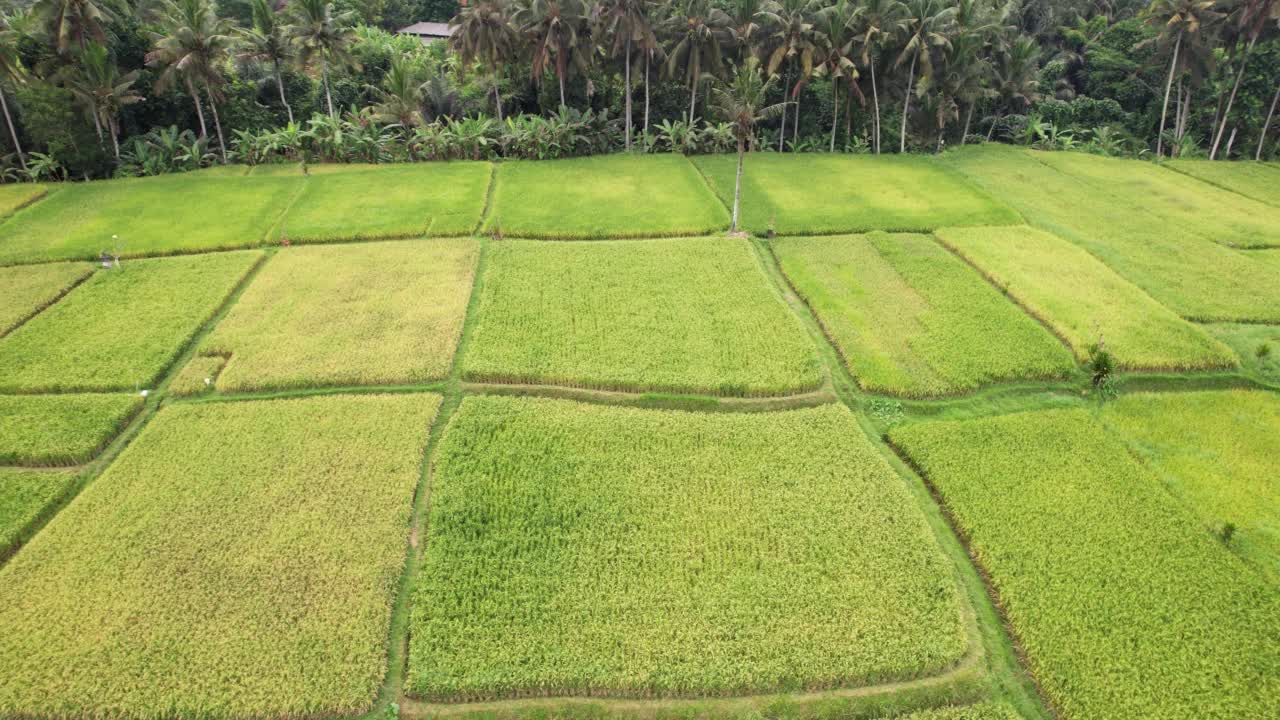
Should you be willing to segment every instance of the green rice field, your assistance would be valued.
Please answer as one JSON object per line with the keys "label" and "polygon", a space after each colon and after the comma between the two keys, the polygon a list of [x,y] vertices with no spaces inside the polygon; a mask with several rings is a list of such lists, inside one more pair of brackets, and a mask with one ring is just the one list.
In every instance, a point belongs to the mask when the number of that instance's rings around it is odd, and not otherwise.
{"label": "green rice field", "polygon": [[935,155],[752,152],[746,156],[740,232],[728,233],[736,156],[633,153],[542,161],[231,165],[145,179],[0,185],[0,717],[18,720],[605,720],[1235,720],[1272,717],[1280,703],[1280,353],[1280,169],[1246,162],[1132,160],[973,142]]}

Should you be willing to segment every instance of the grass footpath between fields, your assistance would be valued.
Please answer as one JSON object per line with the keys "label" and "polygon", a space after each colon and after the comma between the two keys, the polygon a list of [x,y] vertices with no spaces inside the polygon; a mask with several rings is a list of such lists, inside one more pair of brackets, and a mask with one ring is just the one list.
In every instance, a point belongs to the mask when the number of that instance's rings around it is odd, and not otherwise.
{"label": "grass footpath between fields", "polygon": [[404,566],[410,514],[426,434],[439,403],[439,395],[349,396],[228,403],[182,403],[163,408],[116,461],[0,570],[0,625],[13,631],[0,634],[0,714],[83,715],[114,713],[146,717],[162,712],[211,718],[334,715],[363,711],[375,699],[385,673],[391,602]]}
{"label": "grass footpath between fields", "polygon": [[464,399],[435,455],[426,554],[413,604],[408,691],[415,696],[452,700],[535,695],[724,695],[771,690],[817,689],[907,679],[944,671],[966,652],[966,636],[954,577],[906,488],[862,436],[852,415],[838,404],[788,412],[712,414],[614,408],[548,399],[483,397]]}

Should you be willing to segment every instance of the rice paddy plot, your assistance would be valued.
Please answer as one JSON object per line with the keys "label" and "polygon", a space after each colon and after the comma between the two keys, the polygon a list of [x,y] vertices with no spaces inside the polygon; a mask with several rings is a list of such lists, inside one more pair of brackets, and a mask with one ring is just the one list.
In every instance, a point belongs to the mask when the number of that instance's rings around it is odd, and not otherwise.
{"label": "rice paddy plot", "polygon": [[215,381],[227,362],[227,358],[220,356],[204,356],[196,355],[190,359],[186,365],[176,373],[168,385],[167,390],[170,394],[180,397],[199,395],[213,390]]}
{"label": "rice paddy plot", "polygon": [[[1013,210],[926,158],[905,156],[885,157],[814,154],[779,154],[751,153],[745,159],[741,225],[755,234],[831,234],[877,230],[919,232],[947,226],[1018,224],[1022,220]],[[736,172],[736,155],[706,155],[693,158],[725,203],[732,206]]]}
{"label": "rice paddy plot", "polygon": [[810,337],[774,289],[745,239],[707,239],[573,242],[503,241],[490,245],[486,273],[479,291],[475,325],[463,360],[464,378],[471,381],[548,384],[611,390],[678,392],[760,396],[788,394],[816,389],[825,377]]}
{"label": "rice paddy plot", "polygon": [[1030,224],[1084,248],[1116,272],[1186,319],[1202,321],[1280,322],[1280,285],[1275,280],[1280,260],[1269,260],[1265,254],[1278,251],[1239,251],[1188,231],[1186,227],[1152,211],[1143,198],[1130,193],[1105,191],[1037,160],[1024,150],[999,144],[948,151],[939,162],[961,171],[975,183],[1017,208]]}
{"label": "rice paddy plot", "polygon": [[1280,326],[1271,325],[1224,323],[1218,323],[1202,326],[1211,334],[1232,349],[1238,357],[1245,372],[1263,381],[1280,386]]}
{"label": "rice paddy plot", "polygon": [[260,251],[242,251],[206,255],[124,261],[119,268],[97,272],[60,301],[0,339],[0,392],[54,392],[135,390],[151,388],[187,344],[261,257]]}
{"label": "rice paddy plot", "polygon": [[1077,152],[1029,152],[1037,159],[1090,184],[1110,197],[1113,206],[1139,205],[1163,219],[1169,231],[1177,235],[1192,234],[1232,247],[1249,248],[1280,246],[1280,207],[1269,205],[1177,172],[1172,172],[1146,161],[1118,159]]}
{"label": "rice paddy plot", "polygon": [[0,558],[6,557],[14,548],[28,528],[45,514],[48,508],[66,493],[76,478],[75,472],[6,468],[0,468]]}
{"label": "rice paddy plot", "polygon": [[871,684],[938,673],[954,665],[967,650],[956,578],[904,482],[866,440],[852,414],[842,405],[770,413],[695,413],[590,405],[561,400],[481,396],[466,398],[446,429],[434,459],[429,534],[412,604],[407,690],[412,696],[449,700],[545,695],[716,695]]}
{"label": "rice paddy plot", "polygon": [[1108,427],[1133,447],[1135,453],[1157,472],[1174,496],[1184,501],[1212,532],[1230,534],[1225,546],[1264,572],[1280,587],[1280,479],[1276,472],[1276,458],[1280,456],[1280,395],[1256,391],[1233,391],[1168,394],[1142,393],[1125,396],[1107,406],[1104,418]]}
{"label": "rice paddy plot", "polygon": [[1280,174],[1276,167],[1261,163],[1247,162],[1231,162],[1200,160],[1171,160],[1164,163],[1165,167],[1216,186],[1273,206],[1280,206]]}
{"label": "rice paddy plot", "polygon": [[282,223],[280,234],[293,242],[314,242],[412,237],[425,235],[452,236],[469,234],[478,226],[484,206],[492,165],[484,162],[450,162],[446,163],[423,163],[378,167],[376,171],[320,172],[305,178],[302,192],[290,207]]}
{"label": "rice paddy plot", "polygon": [[187,177],[180,174],[145,178],[68,183],[36,205],[21,211],[0,226],[0,264],[24,263],[69,259],[94,259],[104,252],[125,257],[174,254],[260,245],[301,185],[301,178]]}
{"label": "rice paddy plot", "polygon": [[1270,582],[1234,554],[1202,520],[1167,491],[1160,481],[1090,410],[1066,408],[962,421],[930,422],[896,427],[888,434],[932,483],[994,588],[1032,672],[1061,717],[1105,720],[1156,717],[1174,720],[1213,717],[1267,717],[1280,703],[1280,596]]}
{"label": "rice paddy plot", "polygon": [[0,338],[26,320],[47,307],[92,273],[92,267],[84,263],[52,263],[40,265],[0,268]]}
{"label": "rice paddy plot", "polygon": [[45,197],[49,190],[47,186],[39,184],[17,183],[0,184],[0,218],[4,218],[20,209],[32,204]]}
{"label": "rice paddy plot", "polygon": [[897,720],[1019,720],[1020,716],[1008,704],[993,702],[985,702],[972,705],[951,707],[923,710],[900,716],[891,716]]}
{"label": "rice paddy plot", "polygon": [[0,395],[0,465],[56,466],[77,464],[91,460],[124,426],[143,405],[143,397],[135,394],[62,394],[58,395]]}
{"label": "rice paddy plot", "polygon": [[560,239],[627,238],[710,234],[728,228],[730,216],[689,162],[682,155],[610,155],[550,161],[510,161],[498,165],[491,208],[484,226],[486,232],[499,232],[506,236]]}
{"label": "rice paddy plot", "polygon": [[440,397],[413,394],[315,397],[285,400],[173,404],[163,408],[111,465],[0,570],[0,715],[28,717],[307,717],[356,715],[371,707],[387,670],[387,643],[392,603],[404,564],[413,494],[420,478],[421,453]]}
{"label": "rice paddy plot", "polygon": [[1070,353],[1034,319],[1022,312],[963,262],[925,235],[874,233],[868,235],[779,239],[772,243],[785,275],[813,310],[863,390],[913,396],[944,395],[970,390],[992,382],[1062,376],[1075,367]]}
{"label": "rice paddy plot", "polygon": [[1180,318],[1081,248],[1051,234],[1025,226],[1007,227],[941,229],[936,236],[969,262],[1070,344],[1078,360],[1087,360],[1089,347],[1102,342],[1123,369],[1194,369],[1234,367],[1237,363],[1232,351],[1201,328]]}
{"label": "rice paddy plot", "polygon": [[237,391],[327,386],[419,383],[444,377],[448,373],[464,320],[478,254],[478,243],[468,238],[283,249],[275,254],[230,311],[202,343],[199,354],[229,357],[215,384],[220,391]]}

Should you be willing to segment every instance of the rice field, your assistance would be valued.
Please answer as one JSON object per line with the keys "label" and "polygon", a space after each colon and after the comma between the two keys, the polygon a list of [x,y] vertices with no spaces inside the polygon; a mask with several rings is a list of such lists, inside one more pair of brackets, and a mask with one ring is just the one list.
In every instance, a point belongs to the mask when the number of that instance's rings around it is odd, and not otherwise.
{"label": "rice field", "polygon": [[479,225],[492,168],[489,163],[453,162],[449,163],[422,163],[346,172],[318,172],[306,178],[301,193],[289,208],[282,222],[279,234],[293,242],[315,242],[432,236],[452,236],[469,234]]}
{"label": "rice field", "polygon": [[1229,162],[1201,160],[1179,160],[1166,161],[1165,166],[1170,169],[1224,189],[1273,206],[1280,206],[1280,168],[1273,164],[1244,162]]}
{"label": "rice field", "polygon": [[214,384],[227,361],[227,357],[219,356],[207,356],[195,355],[171,379],[167,388],[169,393],[178,397],[187,397],[210,392],[214,389]]}
{"label": "rice field", "polygon": [[1235,529],[1227,547],[1261,571],[1280,587],[1280,479],[1276,472],[1276,457],[1280,456],[1280,397],[1272,393],[1241,391],[1174,394],[1143,393],[1126,396],[1108,406],[1103,420],[1111,431],[1125,440],[1164,482],[1169,491],[1197,514],[1203,526],[1218,532],[1229,523]]}
{"label": "rice field", "polygon": [[938,238],[1069,343],[1079,361],[1085,361],[1091,346],[1102,342],[1123,369],[1188,369],[1233,367],[1238,363],[1233,352],[1200,327],[1186,321],[1119,276],[1086,251],[1051,234],[1025,226],[991,228],[960,228],[939,230]]}
{"label": "rice field", "polygon": [[0,570],[0,715],[13,716],[106,717],[301,717],[358,714],[370,706],[386,672],[391,601],[402,570],[409,536],[408,521],[422,452],[439,396],[343,396],[232,403],[184,403],[163,408],[115,462]]}
{"label": "rice field", "polygon": [[431,506],[425,555],[412,605],[407,689],[413,696],[452,700],[566,694],[667,696],[859,685],[934,674],[954,664],[967,649],[959,595],[950,569],[906,486],[866,440],[850,412],[837,404],[789,412],[712,414],[608,407],[559,400],[495,397],[467,397],[447,428],[434,458]]}
{"label": "rice field", "polygon": [[0,225],[0,265],[72,259],[97,259],[103,252],[126,257],[172,254],[259,246],[301,186],[301,179],[166,175],[148,178],[66,183],[49,197],[17,213]]}
{"label": "rice field", "polygon": [[463,361],[464,377],[471,381],[544,384],[598,389],[704,393],[743,396],[780,395],[812,390],[825,379],[811,339],[769,282],[747,240],[706,238],[635,241],[556,242],[502,241],[490,245],[486,273],[479,291],[475,325]]}
{"label": "rice field", "polygon": [[92,459],[128,422],[142,406],[143,398],[139,395],[103,394],[63,395],[0,395],[0,465],[51,466],[78,464]]}
{"label": "rice field", "polygon": [[1232,349],[1238,357],[1245,372],[1280,388],[1280,326],[1273,325],[1218,323],[1203,326],[1208,332]]}
{"label": "rice field", "polygon": [[[1028,223],[1079,246],[1182,317],[1198,321],[1255,322],[1280,323],[1280,285],[1274,281],[1280,264],[1256,251],[1240,251],[1201,236],[1153,210],[1139,193],[1105,191],[1078,177],[1059,171],[1021,149],[997,145],[960,149],[946,153],[939,162],[957,170],[975,184],[1018,209]],[[1139,163],[1122,163],[1108,167],[1122,173]]]}
{"label": "rice field", "polygon": [[[926,232],[944,226],[1004,225],[1022,222],[1014,210],[926,158],[917,156],[893,157],[751,153],[747,156],[743,185],[742,225],[749,231],[763,235],[772,232],[782,235],[830,234],[873,231]],[[736,171],[736,156],[728,155],[695,156],[694,160],[726,205],[732,205]]]}
{"label": "rice field", "polygon": [[900,720],[1019,720],[1019,716],[1010,706],[999,703],[980,703],[973,705],[949,707],[919,711],[900,716]]}
{"label": "rice field", "polygon": [[220,391],[239,391],[308,387],[418,383],[442,378],[449,370],[462,327],[478,255],[478,243],[467,238],[315,247],[292,247],[276,252],[231,310],[201,345],[198,353],[229,358],[215,383]]}
{"label": "rice field", "polygon": [[930,422],[899,426],[888,434],[933,484],[991,583],[1039,684],[1062,717],[1099,719],[1241,717],[1267,717],[1280,702],[1280,599],[1274,584],[1238,558],[1198,516],[1167,492],[1158,476],[1131,454],[1094,413],[1080,409],[1055,409],[962,421]]}
{"label": "rice field", "polygon": [[9,556],[29,527],[45,514],[48,508],[68,491],[76,476],[74,472],[7,468],[0,467],[0,561]]}
{"label": "rice field", "polygon": [[261,257],[259,252],[245,251],[214,254],[124,261],[119,268],[97,272],[60,301],[0,339],[0,392],[55,392],[135,390],[150,388]]}
{"label": "rice field", "polygon": [[0,267],[0,338],[25,321],[50,305],[93,272],[93,267],[84,263],[52,263],[26,267]]}
{"label": "rice field", "polygon": [[1091,185],[1111,198],[1112,206],[1140,205],[1145,211],[1156,214],[1176,236],[1189,235],[1210,239],[1230,247],[1249,248],[1280,246],[1280,207],[1269,205],[1177,172],[1170,172],[1149,162],[1108,158],[1086,153],[1041,152],[1028,151],[1038,160]]}
{"label": "rice field", "polygon": [[20,209],[32,204],[45,197],[49,190],[48,186],[40,184],[14,183],[0,184],[0,219],[7,217]]}
{"label": "rice field", "polygon": [[771,243],[784,273],[812,309],[858,382],[864,390],[911,396],[949,395],[996,382],[1061,376],[1073,371],[1072,355],[1034,319],[1022,312],[963,262],[925,235],[873,233],[869,235],[781,239]]}
{"label": "rice field", "polygon": [[621,155],[588,157],[549,161],[508,161],[498,165],[491,206],[483,232],[515,237],[565,239],[660,237],[709,234],[727,229],[730,219],[728,212],[717,200],[690,162],[679,154],[632,156]]}

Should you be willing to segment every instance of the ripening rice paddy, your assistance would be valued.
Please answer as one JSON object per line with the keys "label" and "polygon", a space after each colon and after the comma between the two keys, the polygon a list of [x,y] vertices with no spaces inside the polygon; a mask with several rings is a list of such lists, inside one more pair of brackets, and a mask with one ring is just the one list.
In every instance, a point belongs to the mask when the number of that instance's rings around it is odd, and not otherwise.
{"label": "ripening rice paddy", "polygon": [[143,398],[136,394],[62,394],[58,395],[0,395],[0,465],[52,466],[77,464],[90,460],[114,437],[142,406]]}
{"label": "ripening rice paddy", "polygon": [[34,266],[0,268],[0,338],[54,302],[93,272],[93,267],[86,263],[51,263]]}
{"label": "ripening rice paddy", "polygon": [[391,601],[402,570],[409,537],[408,522],[423,449],[439,396],[418,394],[399,396],[347,396],[231,403],[187,403],[163,408],[119,458],[0,570],[0,713],[7,716],[128,717],[197,716],[206,718],[331,716],[359,713],[372,703],[385,673]]}
{"label": "ripening rice paddy", "polygon": [[780,239],[772,243],[784,274],[811,307],[863,390],[913,396],[954,394],[994,382],[1060,376],[1071,371],[1075,363],[1061,343],[969,267],[926,235],[874,233],[870,235]]}
{"label": "ripening rice paddy", "polygon": [[8,468],[0,468],[0,561],[7,558],[28,528],[42,516],[51,505],[66,493],[76,477],[74,472]]}
{"label": "ripening rice paddy", "polygon": [[[1020,216],[1004,204],[924,157],[879,158],[871,156],[751,154],[745,162],[750,166],[743,183],[743,217],[741,223],[746,230],[762,235],[772,231],[782,235],[832,234],[878,230],[909,232],[929,231],[943,226],[1002,225],[1021,222]],[[737,158],[731,155],[695,156],[694,160],[726,205],[732,206]]]}
{"label": "ripening rice paddy", "polygon": [[1233,350],[1239,358],[1241,366],[1245,372],[1276,387],[1280,387],[1280,326],[1274,325],[1222,323],[1204,325],[1206,330]]}
{"label": "ripening rice paddy", "polygon": [[565,239],[660,237],[709,234],[727,228],[731,218],[687,159],[677,154],[634,156],[614,155],[537,162],[509,161],[499,164],[494,181],[492,204],[483,231],[514,237]]}
{"label": "ripening rice paddy", "polygon": [[1069,343],[1078,360],[1085,361],[1090,347],[1101,342],[1125,369],[1184,369],[1230,367],[1238,363],[1231,350],[1199,327],[1182,319],[1080,248],[1043,231],[1024,226],[993,228],[951,228],[938,231],[938,238]]}
{"label": "ripening rice paddy", "polygon": [[748,241],[728,238],[630,241],[547,242],[501,241],[490,244],[486,273],[479,290],[475,324],[463,362],[465,379],[474,381],[545,384],[603,389],[704,393],[722,395],[782,395],[815,389],[824,377],[810,337],[771,285]]}
{"label": "ripening rice paddy", "polygon": [[[1280,597],[1273,583],[1237,556],[1196,513],[1168,492],[1157,472],[1144,464],[1090,410],[1055,409],[962,421],[916,423],[892,430],[889,435],[933,485],[998,595],[1000,604],[1040,686],[1063,717],[1096,719],[1242,717],[1266,717],[1280,702]],[[1194,455],[1202,445],[1190,440],[1185,451]],[[1194,416],[1193,407],[1178,410]]]}
{"label": "ripening rice paddy", "polygon": [[410,384],[442,378],[449,370],[462,326],[478,255],[478,243],[469,239],[444,239],[317,247],[291,247],[275,253],[229,313],[199,347],[199,354],[229,358],[217,379],[218,390],[235,391],[345,385]]}
{"label": "ripening rice paddy", "polygon": [[1254,200],[1274,206],[1280,206],[1280,167],[1273,164],[1241,162],[1229,163],[1201,160],[1189,160],[1180,159],[1169,161],[1165,164],[1168,168]]}
{"label": "ripening rice paddy", "polygon": [[[1148,206],[1141,194],[1103,190],[1076,176],[1057,170],[1021,149],[997,145],[960,149],[946,154],[940,162],[961,172],[972,182],[1018,209],[1030,224],[1084,248],[1117,273],[1184,318],[1202,321],[1239,321],[1280,323],[1280,285],[1275,282],[1280,263],[1269,260],[1259,251],[1241,251],[1199,235]],[[1140,164],[1117,162],[1107,167],[1120,174]]]}
{"label": "ripening rice paddy", "polygon": [[449,163],[423,163],[385,167],[372,166],[348,172],[318,172],[306,178],[301,192],[285,214],[278,234],[292,242],[314,242],[431,236],[452,236],[468,234],[479,225],[492,165],[479,162],[453,162]]}
{"label": "ripening rice paddy", "polygon": [[838,405],[771,413],[698,413],[606,407],[564,400],[493,397],[467,397],[450,423],[434,458],[427,550],[412,604],[408,691],[432,699],[471,699],[548,694],[643,695],[727,694],[868,684],[935,674],[957,662],[967,648],[955,578],[905,484],[865,439],[850,411]]}
{"label": "ripening rice paddy", "polygon": [[24,263],[66,259],[95,259],[103,252],[129,257],[259,246],[303,182],[300,178],[187,177],[180,174],[147,178],[68,183],[36,204],[13,215],[0,226],[0,264]]}
{"label": "ripening rice paddy", "polygon": [[36,202],[45,197],[50,189],[46,186],[41,184],[29,184],[7,183],[0,186],[0,219],[5,218],[20,209]]}
{"label": "ripening rice paddy", "polygon": [[261,257],[259,252],[244,251],[168,258],[129,260],[110,270],[99,271],[58,302],[0,340],[0,392],[140,390],[155,383],[205,321],[209,319]]}

